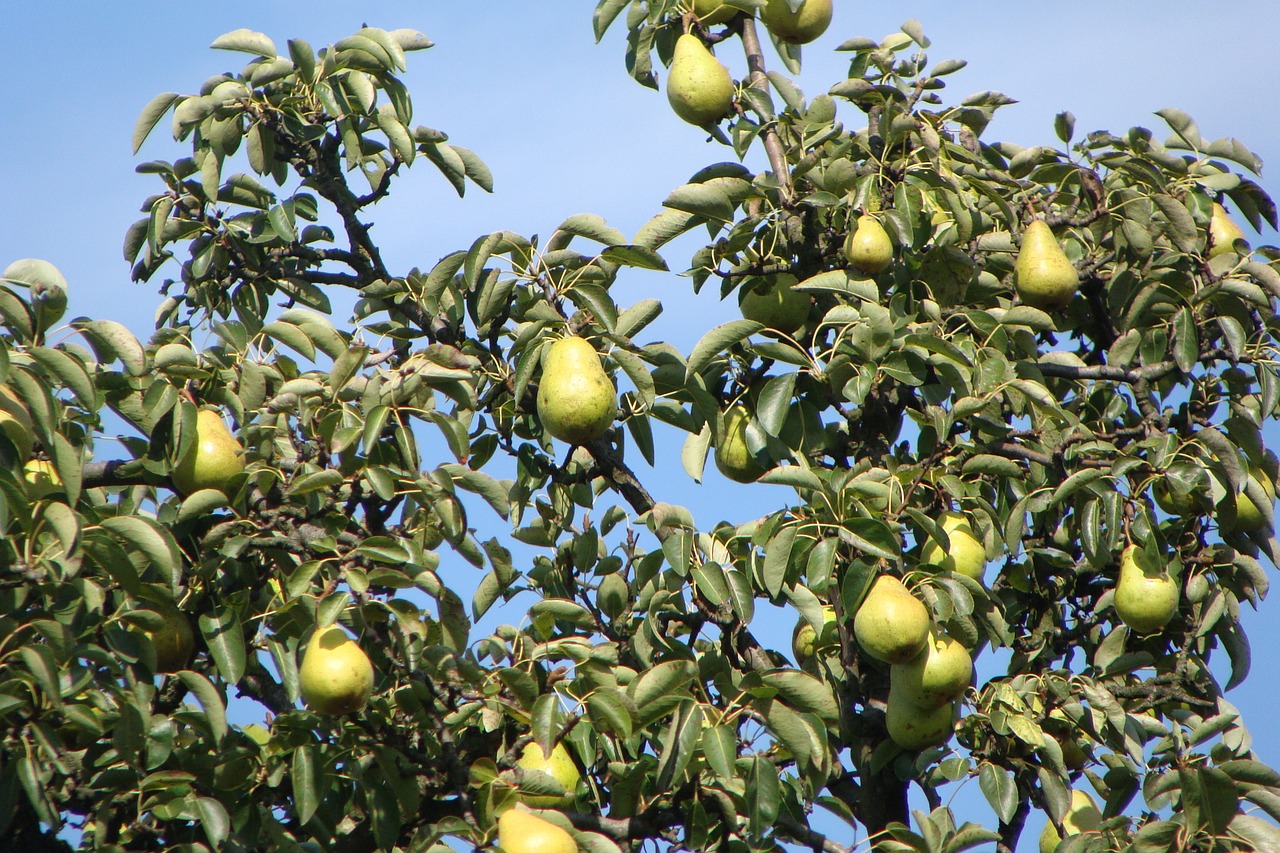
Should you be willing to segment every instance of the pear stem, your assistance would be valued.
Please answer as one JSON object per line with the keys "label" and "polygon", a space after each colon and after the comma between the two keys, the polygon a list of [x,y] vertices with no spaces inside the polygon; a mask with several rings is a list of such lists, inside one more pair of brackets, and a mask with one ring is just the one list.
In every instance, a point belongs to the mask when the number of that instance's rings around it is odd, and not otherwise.
{"label": "pear stem", "polygon": [[[750,85],[762,91],[768,92],[769,84],[765,69],[762,49],[754,18],[740,14],[737,18],[741,26],[741,35],[750,75]],[[773,122],[766,124],[762,132],[762,138],[766,153],[778,182],[781,204],[785,207],[790,206],[794,192],[784,150]]]}

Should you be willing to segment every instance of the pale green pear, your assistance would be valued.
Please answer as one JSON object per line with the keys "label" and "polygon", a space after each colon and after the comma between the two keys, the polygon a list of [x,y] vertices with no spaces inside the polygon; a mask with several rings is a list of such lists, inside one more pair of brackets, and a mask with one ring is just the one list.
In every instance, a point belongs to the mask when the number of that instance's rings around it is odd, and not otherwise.
{"label": "pale green pear", "polygon": [[804,664],[813,658],[818,649],[836,640],[836,632],[835,627],[836,613],[832,606],[823,606],[823,616],[824,620],[821,633],[817,630],[806,620],[802,620],[793,631],[792,646],[794,656],[797,663]]}
{"label": "pale green pear", "polygon": [[832,0],[802,0],[797,9],[793,12],[788,4],[788,0],[769,0],[761,13],[761,20],[775,37],[781,41],[799,45],[806,44],[815,40],[825,32],[831,22],[833,9]]}
{"label": "pale green pear", "polygon": [[547,350],[544,358],[542,376],[536,398],[537,411],[545,431],[554,437],[571,444],[587,444],[605,433],[613,422],[616,412],[616,389],[600,362],[599,356],[591,344],[581,337],[571,336],[554,341]]}
{"label": "pale green pear", "polygon": [[928,638],[931,621],[925,605],[910,593],[900,580],[890,575],[879,575],[857,611],[854,620],[854,634],[864,651],[873,658],[891,664],[909,662],[922,650]]}
{"label": "pale green pear", "polygon": [[559,742],[553,747],[550,756],[546,755],[539,744],[531,740],[523,749],[517,764],[522,770],[546,773],[566,790],[566,796],[547,796],[522,794],[521,799],[531,806],[542,808],[555,808],[572,804],[574,794],[581,779],[581,773],[564,744]]}
{"label": "pale green pear", "polygon": [[226,493],[230,479],[245,469],[242,457],[243,446],[232,435],[218,411],[211,409],[201,409],[197,415],[195,438],[182,458],[171,472],[171,478],[178,491],[185,495],[204,489],[215,489]]}
{"label": "pale green pear", "polygon": [[772,281],[756,281],[742,287],[739,292],[740,311],[745,319],[757,321],[774,331],[789,334],[801,327],[807,319],[811,303],[810,295],[792,288],[798,282],[795,276],[784,273],[774,277]]}
{"label": "pale green pear", "polygon": [[1142,566],[1142,556],[1137,546],[1130,545],[1122,553],[1117,584],[1114,593],[1113,606],[1122,622],[1138,633],[1148,634],[1163,628],[1178,610],[1180,591],[1177,579],[1169,575],[1164,569]]}
{"label": "pale green pear", "polygon": [[948,702],[936,708],[923,708],[912,704],[891,689],[886,706],[886,725],[890,738],[900,747],[909,751],[918,751],[929,747],[942,745],[953,735],[955,710],[954,703]]}
{"label": "pale green pear", "polygon": [[352,713],[363,709],[371,695],[374,681],[374,672],[371,661],[358,644],[335,624],[314,633],[308,644],[298,673],[300,692],[308,708],[323,714],[338,715]]}
{"label": "pale green pear", "polygon": [[744,10],[731,3],[720,0],[694,0],[692,10],[703,26],[713,26],[727,23],[738,13]]}
{"label": "pale green pear", "polygon": [[949,548],[944,552],[939,542],[931,538],[926,540],[921,551],[921,566],[931,566],[940,570],[963,574],[978,581],[982,581],[987,561],[985,547],[974,531],[966,515],[955,512],[946,512],[938,521],[949,539]]}
{"label": "pale green pear", "polygon": [[746,431],[751,419],[746,407],[741,404],[735,404],[725,413],[723,433],[715,450],[714,458],[718,469],[728,478],[740,483],[752,483],[759,479],[764,470],[756,461],[747,444]]}
{"label": "pale green pear", "polygon": [[843,249],[847,262],[864,275],[873,276],[884,270],[893,259],[893,244],[885,228],[875,217],[865,215],[859,218],[856,228],[850,232],[846,238]]}
{"label": "pale green pear", "polygon": [[[1245,531],[1256,531],[1261,529],[1267,524],[1261,510],[1245,490],[1236,494],[1236,528]],[[1272,480],[1262,468],[1252,464],[1249,469],[1249,477],[1262,487],[1263,492],[1274,501],[1275,495],[1275,486]]]}
{"label": "pale green pear", "polygon": [[[1073,790],[1071,805],[1067,814],[1063,819],[1062,824],[1066,837],[1097,830],[1102,821],[1102,814],[1093,798],[1084,791]],[[1052,822],[1048,821],[1044,828],[1039,839],[1040,853],[1054,853],[1062,840]]]}
{"label": "pale green pear", "polygon": [[891,690],[896,691],[903,700],[922,709],[933,710],[960,697],[971,683],[973,672],[973,661],[967,649],[943,631],[931,632],[923,650],[908,662],[890,666]]}
{"label": "pale green pear", "polygon": [[680,118],[694,125],[707,126],[716,123],[728,113],[732,105],[735,85],[727,69],[717,61],[703,42],[697,36],[687,33],[677,39],[666,87],[668,99],[673,109]]}
{"label": "pale green pear", "polygon": [[498,819],[498,847],[505,853],[577,853],[578,847],[572,835],[566,830],[537,815],[512,807],[501,813]]}
{"label": "pale green pear", "polygon": [[189,617],[170,602],[148,602],[146,607],[161,616],[161,622],[158,627],[145,629],[155,653],[156,673],[169,673],[176,672],[185,668],[194,650],[194,634]]}
{"label": "pale green pear", "polygon": [[1079,283],[1078,273],[1049,227],[1043,220],[1035,219],[1027,226],[1023,234],[1021,247],[1015,263],[1016,286],[1023,303],[1045,310],[1060,309],[1068,304],[1077,292]]}
{"label": "pale green pear", "polygon": [[1242,229],[1234,222],[1221,204],[1214,201],[1208,230],[1209,238],[1209,249],[1208,256],[1212,258],[1225,253],[1235,251],[1235,241],[1245,239],[1245,235]]}

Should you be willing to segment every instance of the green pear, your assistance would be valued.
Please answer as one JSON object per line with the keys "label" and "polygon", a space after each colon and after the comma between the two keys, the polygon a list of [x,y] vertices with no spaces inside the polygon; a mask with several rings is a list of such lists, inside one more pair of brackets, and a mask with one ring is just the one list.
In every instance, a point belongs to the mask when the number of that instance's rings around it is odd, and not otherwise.
{"label": "green pear", "polygon": [[932,566],[940,570],[966,575],[978,581],[982,581],[987,561],[985,547],[974,531],[967,517],[958,512],[945,512],[939,521],[949,540],[949,548],[944,552],[940,543],[932,538],[927,539],[922,548],[920,561],[923,566]]}
{"label": "green pear", "polygon": [[761,13],[761,20],[773,35],[782,42],[800,45],[814,41],[826,31],[832,19],[832,0],[801,0],[797,9],[793,12],[787,0],[769,0]]}
{"label": "green pear", "polygon": [[723,0],[694,0],[692,10],[703,26],[713,26],[727,23],[737,14],[745,10]]}
{"label": "green pear", "polygon": [[890,666],[891,691],[896,691],[902,700],[924,710],[932,710],[954,701],[964,693],[972,680],[973,662],[967,648],[942,631],[931,632],[923,650],[908,662]]}
{"label": "green pear", "polygon": [[298,674],[300,691],[304,701],[309,708],[322,714],[337,715],[352,713],[363,709],[372,693],[374,672],[371,661],[356,642],[351,639],[340,627],[333,625],[325,629],[316,631],[309,642]]}
{"label": "green pear", "polygon": [[703,42],[696,36],[687,33],[678,37],[667,79],[667,95],[672,108],[680,118],[694,125],[707,126],[716,123],[728,113],[732,105],[734,90],[733,80],[725,66],[718,62]]}
{"label": "green pear", "polygon": [[834,608],[828,605],[823,607],[823,616],[824,620],[821,632],[817,630],[806,620],[802,620],[793,631],[792,648],[795,660],[802,665],[813,659],[819,648],[830,645],[835,641],[835,626],[836,614]]}
{"label": "green pear", "polygon": [[522,800],[529,805],[542,808],[555,808],[571,804],[582,775],[563,743],[559,743],[554,746],[549,757],[544,753],[540,745],[532,741],[525,745],[517,764],[522,770],[545,773],[554,779],[566,792],[565,796],[522,795]]}
{"label": "green pear", "polygon": [[905,663],[915,657],[923,648],[928,638],[931,621],[925,605],[910,593],[900,580],[890,575],[879,575],[873,583],[854,618],[854,635],[866,653],[877,660],[890,664]]}
{"label": "green pear", "polygon": [[1059,309],[1066,306],[1077,292],[1079,281],[1078,273],[1047,224],[1043,220],[1035,219],[1027,226],[1023,234],[1021,247],[1015,263],[1016,286],[1023,303],[1045,310]]}
{"label": "green pear", "polygon": [[[1073,789],[1071,805],[1062,823],[1066,837],[1097,830],[1102,821],[1102,814],[1093,798],[1085,792]],[[1052,822],[1048,821],[1042,831],[1039,841],[1040,853],[1054,853],[1062,840]]]}
{"label": "green pear", "polygon": [[39,500],[56,491],[62,489],[63,483],[56,469],[50,461],[41,459],[30,459],[23,465],[23,478],[27,484],[28,492],[33,499]]}
{"label": "green pear", "polygon": [[566,830],[534,814],[512,807],[502,812],[498,819],[498,847],[505,853],[577,853],[578,847],[572,835]]}
{"label": "green pear", "polygon": [[865,215],[859,218],[856,228],[850,232],[846,238],[843,249],[846,259],[851,266],[864,275],[871,276],[877,275],[887,267],[893,258],[893,244],[885,228],[875,217]]}
{"label": "green pear", "polygon": [[918,751],[933,746],[939,746],[949,740],[953,732],[955,709],[954,703],[949,702],[932,709],[922,708],[911,703],[891,689],[886,706],[886,725],[890,738],[903,750]]}
{"label": "green pear", "polygon": [[1115,590],[1113,603],[1117,614],[1122,622],[1138,633],[1147,634],[1162,629],[1178,610],[1180,594],[1178,582],[1161,568],[1141,565],[1146,560],[1136,545],[1130,545],[1122,553],[1117,584]]}
{"label": "green pear", "polygon": [[243,447],[231,434],[218,411],[211,409],[201,409],[197,415],[195,438],[184,455],[172,471],[171,477],[176,488],[184,495],[189,495],[202,489],[215,489],[226,493],[230,479],[245,469],[241,455]]}
{"label": "green pear", "polygon": [[30,459],[34,449],[34,426],[27,408],[8,386],[0,386],[0,431],[3,431],[18,453],[19,460],[24,462]]}
{"label": "green pear", "polygon": [[1179,494],[1171,490],[1164,480],[1160,480],[1152,488],[1152,494],[1157,505],[1163,510],[1173,516],[1189,516],[1197,514],[1200,510],[1200,504],[1196,493],[1190,492]]}
{"label": "green pear", "polygon": [[161,624],[157,627],[145,631],[155,651],[156,673],[169,673],[176,672],[185,668],[193,652],[194,646],[194,635],[189,618],[173,604],[166,602],[148,602],[146,606],[161,617]]}
{"label": "green pear", "polygon": [[749,286],[744,285],[739,291],[740,310],[744,318],[761,323],[771,330],[788,335],[800,328],[808,318],[811,301],[808,294],[791,288],[798,281],[794,275],[780,273],[771,280],[756,281]]}
{"label": "green pear", "polygon": [[715,450],[714,458],[718,469],[728,478],[740,483],[752,483],[759,479],[764,470],[756,461],[747,444],[746,432],[750,419],[746,406],[735,404],[725,413],[723,433]]}
{"label": "green pear", "polygon": [[[1265,526],[1266,520],[1261,510],[1246,491],[1242,491],[1236,495],[1236,529],[1248,532],[1260,530]],[[1275,494],[1275,486],[1271,479],[1262,468],[1252,464],[1249,469],[1249,477],[1262,487],[1263,492],[1274,502]]]}
{"label": "green pear", "polygon": [[544,357],[542,375],[537,394],[537,412],[544,429],[554,437],[571,444],[586,444],[603,435],[613,422],[616,411],[616,389],[601,365],[597,351],[582,337],[570,336],[555,341],[548,348]]}
{"label": "green pear", "polygon": [[1214,201],[1208,230],[1209,238],[1209,249],[1208,256],[1212,258],[1222,254],[1235,251],[1235,241],[1245,239],[1245,235],[1242,229],[1234,222],[1221,204]]}

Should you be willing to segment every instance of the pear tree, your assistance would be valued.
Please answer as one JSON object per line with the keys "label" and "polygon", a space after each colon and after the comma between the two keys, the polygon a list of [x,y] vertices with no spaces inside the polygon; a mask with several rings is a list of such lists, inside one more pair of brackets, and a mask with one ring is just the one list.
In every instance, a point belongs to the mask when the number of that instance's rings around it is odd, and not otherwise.
{"label": "pear tree", "polygon": [[[1069,112],[1031,145],[993,140],[989,126],[1010,97],[991,91],[953,99],[946,83],[964,62],[932,59],[922,26],[841,42],[848,76],[807,97],[789,76],[830,19],[830,0],[600,0],[594,33],[626,29],[625,71],[654,90],[662,76],[691,145],[716,142],[709,164],[653,202],[652,219],[630,236],[592,212],[547,225],[543,238],[495,229],[406,270],[385,262],[373,213],[409,168],[437,172],[457,194],[494,189],[482,158],[418,116],[402,72],[429,43],[419,32],[367,26],[324,47],[237,29],[212,43],[241,66],[155,97],[139,116],[133,142],[171,133],[173,156],[138,165],[155,188],[123,241],[134,279],[160,288],[155,330],[141,336],[108,318],[63,318],[68,282],[46,261],[16,261],[0,280],[0,850],[139,851],[685,850],[946,853],[978,849],[1043,852],[1270,850],[1280,848],[1280,774],[1260,758],[1228,693],[1251,668],[1241,609],[1262,607],[1279,554],[1273,507],[1278,461],[1262,436],[1280,411],[1280,248],[1251,245],[1243,225],[1278,224],[1256,157],[1238,140],[1205,138],[1185,112],[1161,110],[1162,127],[1079,133]],[[662,301],[619,302],[617,283],[643,272],[743,309],[685,350],[665,340]],[[673,497],[678,478],[723,491],[718,517],[698,517]],[[737,489],[773,501],[765,515],[735,516]],[[788,307],[785,324],[748,307],[763,294]],[[952,809],[966,782],[982,808]]]}

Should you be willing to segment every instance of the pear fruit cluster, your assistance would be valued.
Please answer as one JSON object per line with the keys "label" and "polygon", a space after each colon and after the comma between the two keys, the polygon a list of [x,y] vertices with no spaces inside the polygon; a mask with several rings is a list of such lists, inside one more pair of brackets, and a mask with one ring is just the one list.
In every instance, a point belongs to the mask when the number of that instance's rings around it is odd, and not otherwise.
{"label": "pear fruit cluster", "polygon": [[746,432],[750,422],[750,417],[745,405],[735,404],[725,413],[723,432],[715,450],[714,457],[717,467],[727,478],[743,484],[755,482],[764,473],[764,469],[757,463],[747,443]]}
{"label": "pear fruit cluster", "polygon": [[244,470],[243,447],[230,432],[218,411],[206,408],[198,411],[195,438],[172,471],[171,477],[175,486],[181,494],[188,495],[203,489],[214,489],[226,493],[232,478]]}
{"label": "pear fruit cluster", "polygon": [[598,354],[588,341],[578,336],[570,336],[556,340],[547,348],[543,363],[543,371],[536,398],[537,413],[544,429],[554,437],[571,444],[587,444],[604,434],[612,424],[616,411],[616,389],[600,362]]}
{"label": "pear fruit cluster", "polygon": [[371,661],[359,645],[338,626],[333,625],[315,632],[308,643],[299,672],[300,691],[305,704],[311,709],[323,714],[340,715],[356,712],[364,708],[372,693],[374,672]]}
{"label": "pear fruit cluster", "polygon": [[565,829],[543,818],[512,806],[499,815],[497,845],[505,853],[577,853],[578,847],[572,835]]}
{"label": "pear fruit cluster", "polygon": [[573,795],[581,779],[581,773],[565,746],[561,743],[556,744],[548,756],[538,743],[531,741],[524,748],[516,765],[524,771],[545,773],[557,782],[566,792],[565,796],[522,795],[523,801],[528,805],[540,808],[555,808],[570,805],[573,800]]}
{"label": "pear fruit cluster", "polygon": [[1079,284],[1079,275],[1046,222],[1040,218],[1029,223],[1022,236],[1022,243],[1015,264],[1016,290],[1024,303],[1043,310],[1053,310],[1065,307],[1075,297]]}
{"label": "pear fruit cluster", "polygon": [[1177,612],[1180,600],[1180,591],[1177,579],[1168,574],[1163,567],[1155,568],[1143,565],[1145,557],[1137,546],[1130,545],[1122,552],[1118,580],[1115,588],[1113,605],[1120,620],[1132,630],[1142,634],[1149,634],[1164,628]]}
{"label": "pear fruit cluster", "polygon": [[893,244],[885,228],[875,217],[865,215],[860,217],[855,228],[847,235],[843,248],[845,258],[854,269],[867,276],[874,276],[887,268],[893,257]]}
{"label": "pear fruit cluster", "polygon": [[924,544],[921,551],[921,566],[931,566],[939,570],[962,574],[981,582],[983,578],[987,561],[985,547],[974,531],[967,516],[957,512],[945,512],[938,522],[947,535],[949,546],[945,551],[940,543],[931,537]]}
{"label": "pear fruit cluster", "polygon": [[891,739],[904,750],[917,751],[947,742],[952,733],[957,701],[972,681],[973,662],[968,650],[961,644],[943,632],[930,631],[923,649],[912,659],[904,663],[896,663],[890,667],[890,690],[886,708],[886,725]]}
{"label": "pear fruit cluster", "polygon": [[807,44],[817,39],[826,31],[831,22],[833,10],[832,0],[802,0],[793,12],[788,0],[769,0],[761,12],[761,20],[769,30],[779,41],[797,45]]}
{"label": "pear fruit cluster", "polygon": [[666,91],[670,106],[680,118],[694,125],[705,127],[716,123],[728,113],[732,105],[734,90],[733,81],[726,67],[717,61],[705,44],[696,35],[685,33],[677,39],[668,76]]}

